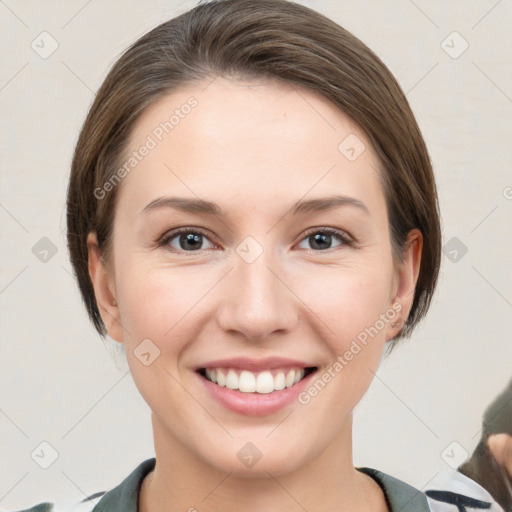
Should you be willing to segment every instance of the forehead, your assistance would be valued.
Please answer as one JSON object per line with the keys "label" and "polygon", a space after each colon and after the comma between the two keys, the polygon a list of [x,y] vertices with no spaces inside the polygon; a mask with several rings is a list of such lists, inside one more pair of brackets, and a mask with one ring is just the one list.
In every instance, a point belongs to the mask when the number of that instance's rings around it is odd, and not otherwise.
{"label": "forehead", "polygon": [[270,200],[276,202],[299,199],[303,196],[339,192],[352,196],[373,195],[373,202],[383,200],[379,176],[379,162],[366,136],[358,126],[330,101],[306,89],[275,81],[239,81],[217,78],[189,84],[163,97],[145,110],[132,130],[125,162],[136,152],[136,161],[123,180],[120,202],[142,208],[157,195],[222,196],[236,202]]}

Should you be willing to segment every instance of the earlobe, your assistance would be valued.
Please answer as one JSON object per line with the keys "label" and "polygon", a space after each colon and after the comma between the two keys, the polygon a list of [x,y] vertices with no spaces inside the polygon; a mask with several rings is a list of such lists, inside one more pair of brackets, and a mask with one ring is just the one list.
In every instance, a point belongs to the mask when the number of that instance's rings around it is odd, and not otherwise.
{"label": "earlobe", "polygon": [[[394,321],[390,323],[387,338],[389,340],[397,336],[405,324],[411,310],[420,269],[423,243],[423,238],[421,233],[418,229],[414,229],[409,232],[407,240],[404,247],[402,261],[396,265],[395,284],[396,289],[392,303],[395,310],[400,309],[397,316]],[[399,303],[399,308],[394,306]]]}
{"label": "earlobe", "polygon": [[101,260],[99,248],[95,232],[90,232],[87,238],[88,260],[88,266],[89,274],[94,291],[99,310],[104,323],[110,337],[116,341],[121,342],[123,341],[119,310],[115,296],[115,286],[112,284],[113,278],[108,272]]}

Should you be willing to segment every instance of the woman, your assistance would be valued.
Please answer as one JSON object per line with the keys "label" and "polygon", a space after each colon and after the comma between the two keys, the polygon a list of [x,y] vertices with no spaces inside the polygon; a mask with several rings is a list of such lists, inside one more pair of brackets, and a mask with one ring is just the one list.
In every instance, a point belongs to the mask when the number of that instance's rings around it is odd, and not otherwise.
{"label": "woman", "polygon": [[93,511],[262,510],[317,510],[428,511],[426,497],[409,485],[375,469],[352,466],[352,412],[368,388],[384,351],[408,336],[427,311],[437,282],[441,240],[436,189],[428,152],[408,102],[390,71],[370,49],[340,26],[311,9],[283,0],[226,0],[206,3],[162,24],[135,42],[114,65],[97,94],[84,124],[74,154],[67,200],[68,248],[83,299],[97,331],[123,344],[135,383],[151,409],[156,458],[142,462],[119,486],[103,495]]}

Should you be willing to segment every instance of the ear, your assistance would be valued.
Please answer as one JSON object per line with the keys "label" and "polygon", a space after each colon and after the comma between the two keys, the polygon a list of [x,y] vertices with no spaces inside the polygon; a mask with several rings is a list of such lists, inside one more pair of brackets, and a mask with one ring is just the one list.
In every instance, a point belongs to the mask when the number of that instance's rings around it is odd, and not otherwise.
{"label": "ear", "polygon": [[91,281],[93,286],[97,304],[103,321],[110,337],[116,341],[123,342],[123,331],[120,319],[119,308],[116,299],[114,276],[106,269],[101,259],[96,233],[90,232],[87,238],[88,260],[88,268]]}
{"label": "ear", "polygon": [[409,315],[413,302],[415,290],[420,268],[423,243],[423,238],[421,233],[418,229],[414,229],[409,232],[404,248],[402,261],[395,265],[394,291],[392,303],[392,309],[397,313],[393,320],[387,324],[386,342],[397,336],[402,329]]}

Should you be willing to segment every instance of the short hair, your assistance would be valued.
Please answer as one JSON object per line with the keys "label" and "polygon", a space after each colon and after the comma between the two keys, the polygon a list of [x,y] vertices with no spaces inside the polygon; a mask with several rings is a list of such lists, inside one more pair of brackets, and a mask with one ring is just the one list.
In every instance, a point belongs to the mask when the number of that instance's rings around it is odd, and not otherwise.
{"label": "short hair", "polygon": [[97,93],[80,132],[73,156],[67,195],[67,237],[70,260],[89,316],[99,334],[105,337],[106,329],[101,317],[88,271],[87,234],[96,231],[102,261],[108,267],[111,260],[114,215],[119,186],[114,188],[100,200],[93,191],[114,178],[135,123],[146,108],[179,87],[216,76],[244,79],[272,79],[305,88],[330,101],[361,128],[369,139],[378,156],[390,227],[390,237],[394,260],[400,262],[409,231],[417,227],[423,235],[422,258],[412,306],[401,330],[393,341],[392,349],[399,338],[408,337],[417,323],[426,314],[436,287],[441,257],[441,233],[437,193],[431,161],[423,138],[407,99],[393,75],[377,55],[360,40],[338,24],[314,10],[287,0],[215,0],[201,4],[149,31],[125,50],[109,72]]}

